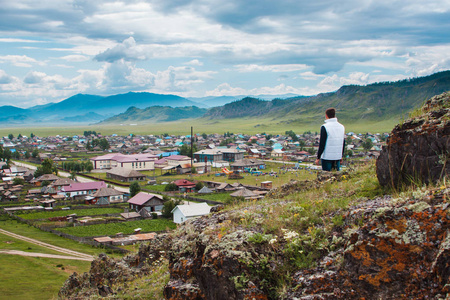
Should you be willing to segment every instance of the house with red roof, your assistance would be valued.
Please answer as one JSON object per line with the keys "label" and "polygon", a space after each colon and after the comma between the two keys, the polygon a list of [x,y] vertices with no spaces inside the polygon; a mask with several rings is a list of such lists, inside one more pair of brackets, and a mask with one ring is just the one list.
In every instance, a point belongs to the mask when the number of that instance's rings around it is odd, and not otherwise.
{"label": "house with red roof", "polygon": [[180,179],[173,182],[173,183],[178,186],[180,192],[193,192],[196,185],[196,184],[187,180]]}

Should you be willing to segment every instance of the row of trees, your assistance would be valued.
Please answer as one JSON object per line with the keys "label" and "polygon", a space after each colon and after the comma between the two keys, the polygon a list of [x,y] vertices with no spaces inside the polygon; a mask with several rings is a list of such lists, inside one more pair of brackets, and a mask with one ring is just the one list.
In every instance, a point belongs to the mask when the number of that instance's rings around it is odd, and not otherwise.
{"label": "row of trees", "polygon": [[72,172],[86,172],[84,171],[90,172],[93,170],[93,166],[92,162],[88,161],[66,161],[68,162],[63,162],[61,166],[63,170],[69,171]]}

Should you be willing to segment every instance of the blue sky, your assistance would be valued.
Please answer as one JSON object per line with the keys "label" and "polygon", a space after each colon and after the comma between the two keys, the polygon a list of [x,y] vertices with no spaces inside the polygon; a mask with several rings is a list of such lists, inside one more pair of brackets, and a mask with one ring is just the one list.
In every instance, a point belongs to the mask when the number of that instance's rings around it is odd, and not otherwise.
{"label": "blue sky", "polygon": [[286,94],[312,95],[333,91],[346,84],[365,84],[381,81],[393,81],[410,77],[422,76],[450,69],[450,1],[366,0],[344,1],[318,0],[314,1],[292,0],[145,0],[110,1],[106,0],[18,0],[12,1],[0,0],[0,104],[26,107],[60,101],[78,93],[102,95],[143,91],[193,97],[231,95]]}

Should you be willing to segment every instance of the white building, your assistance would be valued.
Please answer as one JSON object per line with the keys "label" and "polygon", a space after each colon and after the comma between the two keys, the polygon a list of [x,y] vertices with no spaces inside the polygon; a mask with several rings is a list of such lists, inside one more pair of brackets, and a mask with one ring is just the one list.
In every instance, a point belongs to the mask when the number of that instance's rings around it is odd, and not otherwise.
{"label": "white building", "polygon": [[105,155],[91,158],[92,164],[93,162],[94,169],[110,169],[118,167],[130,170],[144,171],[145,170],[154,170],[154,162],[159,158],[157,155],[147,154],[135,154],[131,155],[117,154],[107,154]]}
{"label": "white building", "polygon": [[188,219],[200,216],[209,214],[211,208],[208,204],[203,202],[204,203],[193,203],[186,205],[178,205],[172,210],[173,216],[173,222],[179,224],[184,222]]}

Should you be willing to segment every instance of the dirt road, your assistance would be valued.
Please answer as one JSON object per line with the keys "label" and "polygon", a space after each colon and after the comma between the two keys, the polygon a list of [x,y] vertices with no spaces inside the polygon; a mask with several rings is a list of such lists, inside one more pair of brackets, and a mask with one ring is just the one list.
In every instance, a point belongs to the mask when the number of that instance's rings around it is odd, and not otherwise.
{"label": "dirt road", "polygon": [[[35,170],[37,168],[36,167],[30,164],[25,163],[16,161],[13,161],[14,164],[18,166],[25,167],[31,170]],[[80,182],[90,182],[97,181],[92,179],[91,179],[80,176],[77,176],[77,181]],[[120,186],[113,185],[114,189],[115,189],[122,192],[127,193],[129,192],[129,188],[119,187]],[[58,175],[64,177],[69,177],[70,175],[70,173],[62,171],[60,171],[59,170]]]}
{"label": "dirt road", "polygon": [[77,260],[88,261],[92,261],[92,259],[85,258],[72,256],[59,255],[31,252],[27,252],[16,250],[0,250],[0,254],[5,254],[16,255],[34,257],[41,257],[59,259]]}
{"label": "dirt road", "polygon": [[[0,228],[0,233],[7,235],[16,239],[22,240],[49,249],[65,254],[64,256],[58,255],[53,255],[57,258],[61,258],[66,257],[63,259],[75,259],[87,261],[91,261],[95,258],[93,256],[83,253],[64,248],[56,246],[46,243],[30,238],[23,236],[1,229]],[[50,257],[50,254],[33,253],[37,255],[26,255],[31,256]],[[17,251],[14,254],[23,255],[18,253],[21,252],[27,254],[31,254],[31,253],[19,251]],[[7,253],[3,249],[0,253]],[[13,254],[13,252],[6,254]],[[16,251],[12,250],[10,251]]]}

